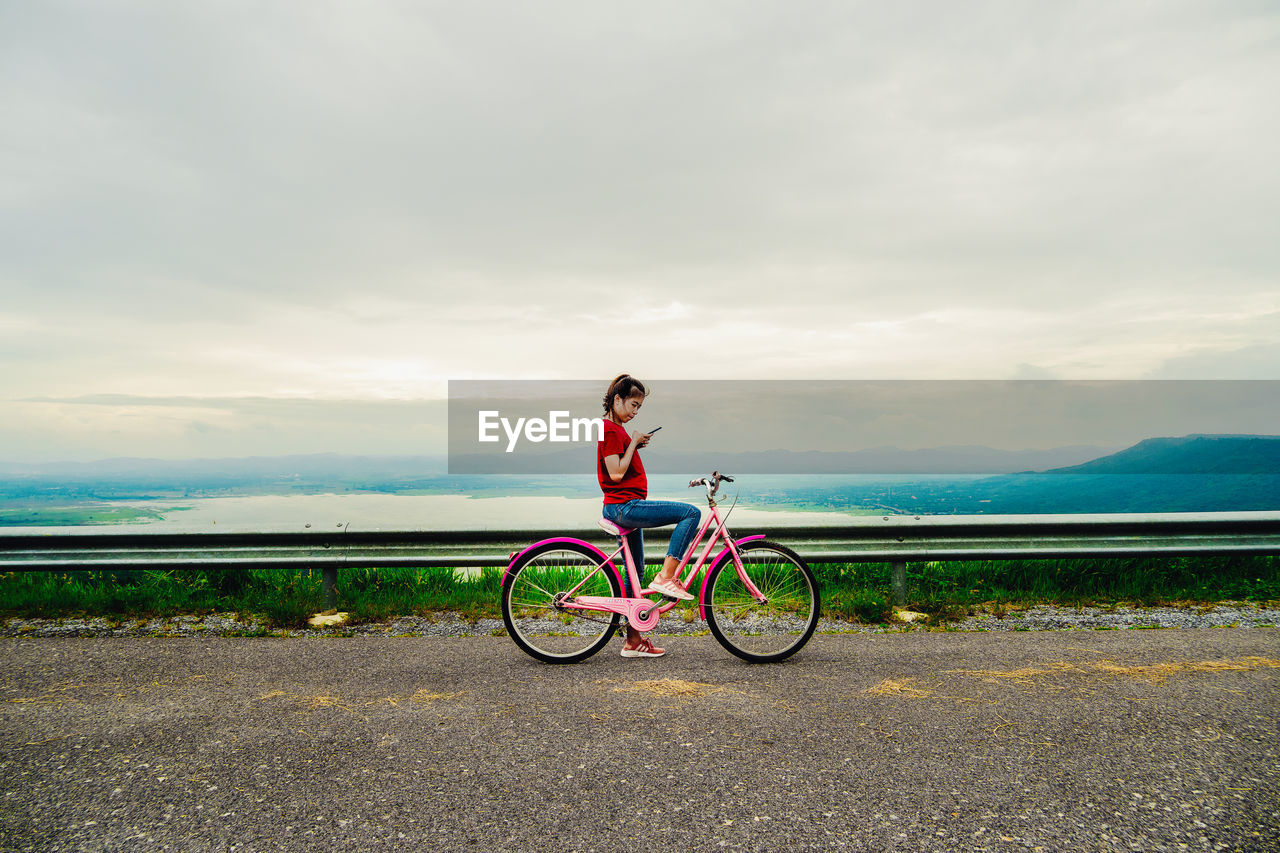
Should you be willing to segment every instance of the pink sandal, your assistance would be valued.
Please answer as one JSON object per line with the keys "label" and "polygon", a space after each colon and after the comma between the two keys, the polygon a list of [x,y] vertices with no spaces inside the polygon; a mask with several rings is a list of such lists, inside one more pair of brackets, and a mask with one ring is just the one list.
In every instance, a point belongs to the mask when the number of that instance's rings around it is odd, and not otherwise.
{"label": "pink sandal", "polygon": [[621,652],[621,656],[626,658],[639,657],[659,657],[665,654],[665,649],[655,647],[648,638],[641,637],[637,646],[633,649],[629,649],[624,646]]}

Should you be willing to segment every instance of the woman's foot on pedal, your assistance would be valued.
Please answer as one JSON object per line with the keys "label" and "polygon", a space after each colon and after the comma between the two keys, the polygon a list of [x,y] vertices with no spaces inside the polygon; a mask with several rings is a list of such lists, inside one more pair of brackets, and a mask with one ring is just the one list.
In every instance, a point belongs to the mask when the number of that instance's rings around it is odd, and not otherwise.
{"label": "woman's foot on pedal", "polygon": [[656,579],[650,583],[649,588],[669,597],[681,600],[693,600],[694,596],[690,594],[672,580]]}
{"label": "woman's foot on pedal", "polygon": [[629,658],[634,657],[658,657],[665,654],[665,649],[655,647],[649,639],[641,637],[638,642],[634,647],[629,647],[625,643],[620,656]]}

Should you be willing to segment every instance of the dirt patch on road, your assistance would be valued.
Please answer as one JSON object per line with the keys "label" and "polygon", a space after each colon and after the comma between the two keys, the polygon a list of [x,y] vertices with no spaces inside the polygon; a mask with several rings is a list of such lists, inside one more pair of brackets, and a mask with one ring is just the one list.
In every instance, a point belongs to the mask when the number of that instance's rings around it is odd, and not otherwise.
{"label": "dirt patch on road", "polygon": [[917,679],[908,677],[900,679],[885,679],[864,691],[869,694],[891,696],[907,699],[922,699],[933,695],[933,689],[922,689],[913,685],[917,683]]}
{"label": "dirt patch on road", "polygon": [[725,692],[726,688],[698,682],[669,678],[638,681],[614,687],[614,692],[644,692],[663,697],[692,698],[699,698],[715,692]]}
{"label": "dirt patch on road", "polygon": [[301,711],[312,712],[328,708],[337,708],[353,712],[358,708],[374,707],[385,704],[398,708],[402,705],[419,705],[458,699],[467,695],[467,691],[437,692],[422,687],[409,696],[386,696],[364,699],[350,699],[335,695],[322,694],[310,695],[278,689],[270,691],[257,697],[258,701],[277,700],[284,700],[295,706]]}
{"label": "dirt patch on road", "polygon": [[1150,664],[1131,664],[1110,660],[1082,661],[1050,661],[1009,669],[960,669],[943,671],[942,678],[932,683],[917,677],[886,678],[863,690],[866,694],[909,700],[932,698],[962,701],[995,701],[989,697],[962,694],[973,693],[974,677],[987,684],[1008,684],[1036,690],[1056,691],[1071,689],[1092,693],[1099,680],[1124,678],[1158,685],[1175,676],[1204,673],[1247,672],[1263,669],[1280,668],[1280,659],[1256,656],[1233,659],[1178,661]]}
{"label": "dirt patch on road", "polygon": [[1027,683],[1041,677],[1063,674],[1075,674],[1120,676],[1160,683],[1172,676],[1187,673],[1243,672],[1266,668],[1280,668],[1280,659],[1252,656],[1247,658],[1233,659],[1171,662],[1152,664],[1126,664],[1111,660],[1082,662],[1058,661],[1032,665],[1010,670],[948,670],[946,674],[975,675],[990,679],[1006,679]]}

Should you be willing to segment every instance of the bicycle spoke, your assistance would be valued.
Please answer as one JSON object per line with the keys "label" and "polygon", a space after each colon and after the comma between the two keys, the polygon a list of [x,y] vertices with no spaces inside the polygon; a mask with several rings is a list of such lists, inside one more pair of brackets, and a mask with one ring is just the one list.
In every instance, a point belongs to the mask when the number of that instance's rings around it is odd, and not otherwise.
{"label": "bicycle spoke", "polygon": [[735,618],[742,613],[747,612],[758,604],[753,600],[750,600],[736,605],[732,603],[717,604],[714,609],[718,611],[722,610],[735,614]]}
{"label": "bicycle spoke", "polygon": [[531,602],[519,601],[521,602],[512,601],[511,603],[512,607],[524,607],[528,610],[556,610],[556,606],[552,605],[541,605],[537,602]]}
{"label": "bicycle spoke", "polygon": [[554,598],[554,594],[539,586],[531,580],[525,578],[524,582],[549,598]]}
{"label": "bicycle spoke", "polygon": [[512,637],[527,653],[550,662],[578,660],[601,647],[615,631],[619,621],[616,615],[563,606],[570,595],[613,597],[621,594],[613,585],[617,582],[585,543],[579,547],[572,543],[538,550],[513,569],[514,573],[503,593],[503,618]]}
{"label": "bicycle spoke", "polygon": [[[742,547],[742,569],[732,563],[721,564],[711,579],[708,621],[715,637],[734,654],[752,661],[779,660],[791,654],[807,641],[817,623],[819,602],[812,576],[799,558],[783,548],[769,543],[753,543]],[[765,599],[762,603],[754,597],[740,574],[741,570]]]}

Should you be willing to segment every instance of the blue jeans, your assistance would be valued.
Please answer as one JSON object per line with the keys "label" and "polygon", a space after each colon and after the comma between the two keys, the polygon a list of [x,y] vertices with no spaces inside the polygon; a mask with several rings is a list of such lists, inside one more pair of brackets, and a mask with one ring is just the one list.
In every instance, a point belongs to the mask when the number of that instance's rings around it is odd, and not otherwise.
{"label": "blue jeans", "polygon": [[[605,518],[624,528],[636,528],[626,538],[641,581],[644,582],[643,528],[658,527],[673,523],[677,525],[671,536],[666,556],[676,557],[677,561],[683,558],[697,532],[701,519],[700,510],[691,504],[669,501],[633,500],[619,504],[604,504],[602,513]],[[627,597],[632,597],[629,575],[623,566],[624,591]]]}

